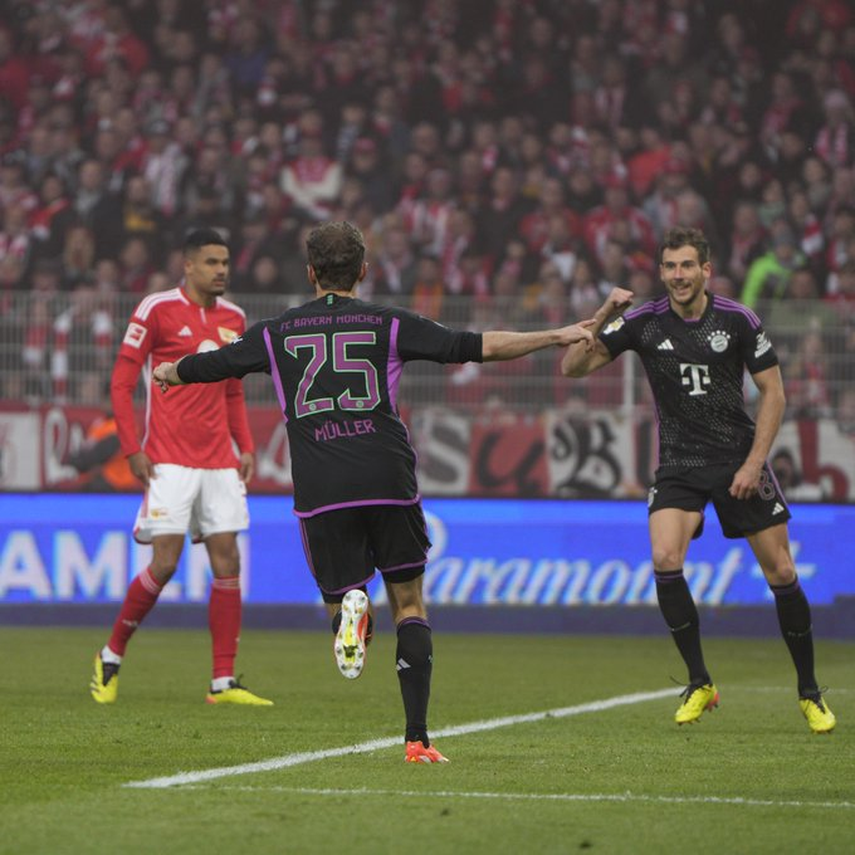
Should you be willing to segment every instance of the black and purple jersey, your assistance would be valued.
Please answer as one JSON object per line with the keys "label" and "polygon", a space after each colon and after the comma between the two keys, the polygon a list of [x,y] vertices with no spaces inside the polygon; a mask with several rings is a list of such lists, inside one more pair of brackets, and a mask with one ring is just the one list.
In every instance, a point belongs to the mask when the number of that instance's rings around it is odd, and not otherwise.
{"label": "black and purple jersey", "polygon": [[752,445],[755,425],[745,409],[743,383],[745,368],[753,375],[778,364],[777,357],[756,313],[736,301],[708,293],[708,304],[701,318],[686,321],[672,310],[667,296],[646,303],[615,320],[602,331],[600,338],[613,358],[628,349],[638,353],[648,377],[655,401],[659,423],[660,468],[695,467],[744,459]]}
{"label": "black and purple jersey", "polygon": [[188,356],[179,364],[179,376],[186,382],[212,382],[253,372],[270,372],[288,432],[294,489],[295,514],[302,517],[340,508],[371,504],[409,504],[418,501],[415,454],[398,413],[397,392],[403,364],[414,359],[451,364],[482,360],[482,335],[454,330],[408,311],[329,294],[273,318],[259,322],[233,343],[216,351]]}

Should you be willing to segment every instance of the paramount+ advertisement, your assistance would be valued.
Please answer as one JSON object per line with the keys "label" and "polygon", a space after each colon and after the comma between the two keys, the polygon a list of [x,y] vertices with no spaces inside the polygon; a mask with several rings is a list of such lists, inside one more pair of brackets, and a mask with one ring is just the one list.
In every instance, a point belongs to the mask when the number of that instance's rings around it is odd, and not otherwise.
{"label": "paramount+ advertisement", "polygon": [[[642,606],[656,603],[646,524],[646,504],[642,501],[593,501],[429,498],[424,504],[432,545],[423,582],[428,602],[439,605],[554,607],[613,605]],[[0,603],[120,603],[132,578],[147,565],[151,549],[135,543],[130,533],[140,498],[134,495],[36,494],[0,494]],[[251,528],[240,536],[244,599],[249,604],[316,604],[320,601],[306,563],[290,496],[250,496]],[[852,595],[851,556],[855,547],[855,505],[797,504],[790,530],[797,569],[814,604],[831,604],[838,595]],[[722,538],[711,507],[704,535],[691,548],[685,572],[696,600],[703,605],[753,605],[771,602],[769,590],[746,542]],[[210,574],[205,547],[187,545],[177,574],[161,595],[162,602],[207,603]],[[372,592],[377,604],[384,602],[382,586],[376,577]]]}

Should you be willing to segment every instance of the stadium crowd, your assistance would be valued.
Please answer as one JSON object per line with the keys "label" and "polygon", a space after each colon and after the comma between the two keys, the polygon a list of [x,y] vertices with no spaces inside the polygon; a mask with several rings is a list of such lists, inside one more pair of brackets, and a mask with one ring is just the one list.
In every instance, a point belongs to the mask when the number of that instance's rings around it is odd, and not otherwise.
{"label": "stadium crowd", "polygon": [[[111,294],[161,291],[181,279],[181,241],[190,228],[212,226],[222,230],[232,249],[232,294],[307,294],[303,238],[314,223],[331,217],[351,220],[367,235],[369,271],[361,296],[388,297],[436,319],[444,319],[450,297],[466,296],[471,326],[558,323],[587,314],[615,284],[632,288],[640,301],[656,289],[655,248],[663,231],[674,225],[701,226],[714,246],[714,289],[750,305],[772,300],[772,322],[799,324],[802,332],[781,343],[792,413],[816,418],[853,406],[838,393],[855,374],[855,13],[847,0],[725,0],[714,5],[693,0],[190,0],[8,0],[0,32],[0,298],[5,315],[15,291],[35,292],[46,297],[26,319],[20,364],[37,368],[47,358],[48,342],[82,323],[107,365],[117,344],[107,305]],[[50,297],[70,294],[60,318],[50,313]]]}

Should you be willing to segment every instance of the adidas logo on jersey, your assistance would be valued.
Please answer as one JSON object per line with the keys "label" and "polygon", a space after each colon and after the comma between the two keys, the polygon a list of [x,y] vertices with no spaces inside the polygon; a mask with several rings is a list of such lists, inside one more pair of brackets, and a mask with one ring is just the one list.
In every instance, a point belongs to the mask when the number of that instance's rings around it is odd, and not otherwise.
{"label": "adidas logo on jersey", "polygon": [[674,347],[669,338],[667,338],[657,346],[657,350],[664,351],[673,351]]}
{"label": "adidas logo on jersey", "polygon": [[784,508],[782,504],[778,502],[776,502],[772,512],[773,516],[783,512]]}
{"label": "adidas logo on jersey", "polygon": [[193,333],[189,327],[185,325],[179,332],[178,335],[182,337],[187,337],[192,336]]}

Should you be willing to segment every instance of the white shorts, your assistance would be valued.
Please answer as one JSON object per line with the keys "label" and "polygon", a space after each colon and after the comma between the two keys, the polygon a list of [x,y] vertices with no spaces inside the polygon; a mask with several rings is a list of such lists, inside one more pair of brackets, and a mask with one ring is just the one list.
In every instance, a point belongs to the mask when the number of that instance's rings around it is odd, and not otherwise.
{"label": "white shorts", "polygon": [[244,531],[250,526],[245,485],[235,468],[221,469],[200,469],[171,464],[155,464],[155,477],[151,479],[135,522],[134,537],[137,542],[147,544],[156,536],[189,533],[193,542],[199,542],[211,534]]}

